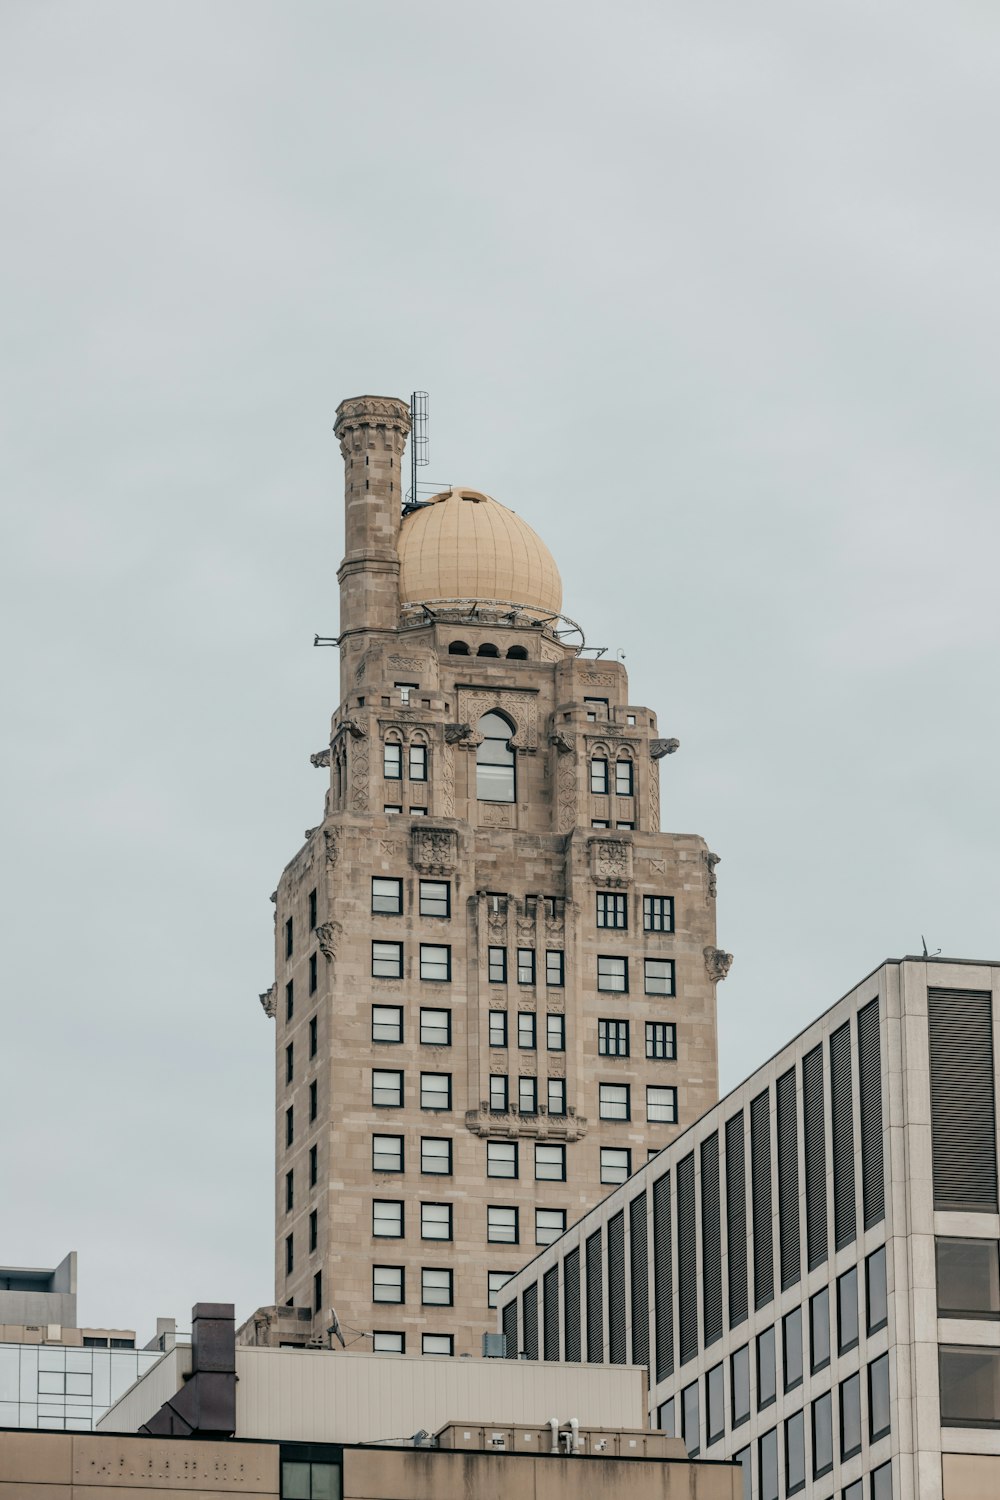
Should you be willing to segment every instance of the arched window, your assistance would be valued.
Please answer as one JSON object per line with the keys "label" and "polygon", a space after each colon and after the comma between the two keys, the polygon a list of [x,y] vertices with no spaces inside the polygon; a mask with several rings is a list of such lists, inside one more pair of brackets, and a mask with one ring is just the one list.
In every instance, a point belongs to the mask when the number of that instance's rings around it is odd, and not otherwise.
{"label": "arched window", "polygon": [[515,802],[515,755],[508,743],[514,731],[510,722],[498,712],[489,712],[478,721],[477,733],[483,738],[476,751],[476,794],[479,801],[510,803]]}
{"label": "arched window", "polygon": [[524,646],[514,645],[509,648],[506,654],[508,659],[526,660],[528,657],[528,652]]}
{"label": "arched window", "polygon": [[449,654],[455,655],[466,656],[470,655],[468,643],[460,640],[453,640],[449,645],[448,650]]}
{"label": "arched window", "polygon": [[492,643],[483,643],[478,647],[477,655],[481,657],[490,657],[495,658],[499,657],[499,651],[496,645]]}

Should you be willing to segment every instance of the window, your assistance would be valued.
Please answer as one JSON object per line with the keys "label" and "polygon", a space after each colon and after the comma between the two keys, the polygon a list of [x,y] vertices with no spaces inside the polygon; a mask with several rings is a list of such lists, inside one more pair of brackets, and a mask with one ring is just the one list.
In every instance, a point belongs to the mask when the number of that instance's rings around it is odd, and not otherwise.
{"label": "window", "polygon": [[643,899],[643,926],[645,931],[670,933],[674,931],[674,903],[671,897],[645,895]]}
{"label": "window", "polygon": [[892,1489],[891,1462],[886,1462],[872,1472],[871,1479],[870,1500],[892,1500]]}
{"label": "window", "polygon": [[453,1301],[453,1274],[451,1269],[421,1268],[421,1299],[423,1305],[451,1306]]}
{"label": "window", "polygon": [[314,1015],[309,1022],[309,1058],[315,1058],[318,1052],[318,1018]]}
{"label": "window", "polygon": [[479,801],[506,803],[515,803],[515,755],[509,744],[513,731],[512,725],[498,712],[489,712],[479,720],[476,730],[482,741],[476,749],[476,794]]}
{"label": "window", "polygon": [[842,1500],[863,1500],[863,1479],[858,1479],[844,1488],[842,1492]]}
{"label": "window", "polygon": [[521,1076],[518,1082],[518,1113],[523,1116],[533,1116],[538,1114],[537,1080],[534,1076]]}
{"label": "window", "polygon": [[700,1420],[697,1382],[693,1382],[681,1392],[682,1435],[689,1457],[695,1457],[700,1451]]}
{"label": "window", "polygon": [[566,1116],[566,1083],[564,1078],[549,1078],[547,1082],[547,1111],[550,1116]]}
{"label": "window", "polygon": [[490,946],[488,950],[488,978],[490,983],[503,984],[507,983],[507,952],[505,948]]}
{"label": "window", "polygon": [[450,883],[446,881],[433,881],[421,880],[419,884],[419,911],[421,916],[437,918],[449,918],[451,914],[450,905]]}
{"label": "window", "polygon": [[599,991],[623,993],[628,993],[628,961],[626,957],[597,956],[597,987]]}
{"label": "window", "polygon": [[488,1306],[493,1309],[498,1305],[499,1295],[503,1288],[511,1278],[514,1273],[499,1271],[489,1271],[487,1287],[488,1293]]}
{"label": "window", "polygon": [[373,913],[397,915],[403,912],[402,879],[372,878],[371,909]]}
{"label": "window", "polygon": [[289,1234],[285,1239],[285,1272],[286,1276],[290,1276],[293,1272],[294,1268],[294,1248],[293,1235]]}
{"label": "window", "polygon": [[403,809],[401,804],[384,804],[383,811],[386,816],[402,814]]}
{"label": "window", "polygon": [[318,987],[318,961],[317,954],[314,953],[309,956],[309,994],[315,993]]}
{"label": "window", "polygon": [[658,1428],[670,1437],[676,1436],[675,1425],[675,1398],[669,1398],[657,1407],[657,1422]]}
{"label": "window", "polygon": [[[313,1311],[317,1312],[321,1311],[323,1303],[323,1293],[322,1270],[318,1270],[314,1273],[313,1280]],[[315,1244],[310,1248],[315,1249]]]}
{"label": "window", "polygon": [[421,1174],[426,1175],[452,1175],[452,1142],[446,1138],[421,1138]]}
{"label": "window", "polygon": [[487,1141],[487,1176],[498,1178],[518,1178],[518,1142]]}
{"label": "window", "polygon": [[676,1027],[674,1023],[658,1022],[645,1022],[646,1054],[647,1059],[658,1060],[674,1060],[676,1056]]}
{"label": "window", "polygon": [[450,1110],[452,1106],[451,1094],[452,1078],[451,1073],[432,1073],[422,1072],[420,1076],[420,1105],[421,1109],[443,1111]]}
{"label": "window", "polygon": [[859,1338],[857,1268],[852,1267],[837,1279],[837,1304],[838,1350],[841,1355],[858,1346]]}
{"label": "window", "polygon": [[424,806],[411,806],[409,812],[411,817],[421,817],[427,815],[427,808]]}
{"label": "window", "polygon": [[778,1458],[777,1429],[774,1428],[762,1435],[758,1441],[759,1487],[759,1500],[778,1500]]}
{"label": "window", "polygon": [[489,1079],[489,1107],[491,1112],[500,1113],[506,1113],[509,1108],[509,1087],[507,1075],[492,1074]]}
{"label": "window", "polygon": [[803,1377],[802,1336],[802,1307],[795,1307],[782,1319],[782,1339],[783,1385],[784,1391],[788,1392],[801,1385]]}
{"label": "window", "polygon": [[630,1117],[630,1086],[606,1083],[600,1083],[599,1088],[599,1117],[606,1120],[628,1121]]}
{"label": "window", "polygon": [[939,1373],[942,1426],[1000,1427],[1000,1351],[997,1347],[945,1345],[939,1345]]}
{"label": "window", "polygon": [[602,1184],[620,1184],[625,1182],[631,1173],[631,1149],[607,1148],[602,1147],[600,1151],[600,1180]]}
{"label": "window", "polygon": [[830,1364],[830,1357],[829,1287],[824,1287],[810,1299],[810,1342],[811,1372],[816,1373]]}
{"label": "window", "polygon": [[591,827],[597,829],[608,829],[610,826],[609,820],[593,819],[591,821]]}
{"label": "window", "polygon": [[454,1339],[452,1335],[435,1334],[423,1333],[421,1343],[421,1353],[425,1356],[454,1356]]}
{"label": "window", "polygon": [[314,1144],[309,1151],[309,1183],[310,1187],[315,1187],[318,1182],[318,1147]]}
{"label": "window", "polygon": [[627,929],[627,897],[624,893],[600,892],[596,892],[596,924],[598,928]]}
{"label": "window", "polygon": [[294,1139],[294,1111],[292,1105],[286,1109],[285,1116],[285,1140],[286,1148],[292,1146]]}
{"label": "window", "polygon": [[813,1462],[813,1478],[817,1479],[830,1472],[833,1466],[832,1409],[832,1392],[827,1391],[812,1403],[811,1414]]}
{"label": "window", "polygon": [[422,1203],[420,1207],[421,1219],[421,1239],[426,1240],[452,1241],[452,1206],[446,1203]]}
{"label": "window", "polygon": [[372,942],[372,977],[389,978],[403,978],[403,944],[398,942]]}
{"label": "window", "polygon": [[534,1148],[535,1162],[535,1180],[566,1181],[565,1146],[536,1143]]}
{"label": "window", "polygon": [[635,830],[635,821],[620,821],[620,820],[615,823],[616,830]]}
{"label": "window", "polygon": [[517,983],[523,985],[535,985],[535,950],[527,948],[517,948]]}
{"label": "window", "polygon": [[401,1201],[389,1200],[373,1200],[372,1211],[372,1233],[374,1237],[397,1238],[404,1238],[404,1206]]}
{"label": "window", "polygon": [[668,1123],[672,1124],[677,1122],[677,1088],[672,1086],[649,1086],[646,1090],[646,1113],[647,1123]]}
{"label": "window", "polygon": [[534,1050],[536,1046],[536,1016],[534,1012],[519,1012],[518,1017],[518,1048],[525,1050]]}
{"label": "window", "polygon": [[318,1116],[318,1082],[314,1080],[309,1083],[309,1119],[311,1123],[316,1120]]}
{"label": "window", "polygon": [[627,758],[617,760],[615,766],[615,777],[616,795],[621,796],[632,796],[634,792],[634,771],[633,762]]}
{"label": "window", "polygon": [[730,1363],[732,1427],[736,1428],[749,1420],[750,1414],[750,1371],[749,1346],[745,1345],[733,1352]]}
{"label": "window", "polygon": [[724,1369],[721,1363],[707,1372],[706,1379],[706,1445],[710,1446],[725,1434],[724,1386]]}
{"label": "window", "polygon": [[840,1424],[841,1458],[844,1462],[862,1449],[861,1414],[860,1373],[855,1373],[841,1383],[839,1388],[840,1402]]}
{"label": "window", "polygon": [[285,988],[286,1008],[286,1021],[291,1020],[294,1012],[294,982],[290,979],[286,984]]}
{"label": "window", "polygon": [[[997,1240],[938,1237],[936,1243],[938,1316],[997,1320],[1000,1316],[1000,1269]],[[883,1247],[883,1277],[884,1281],[884,1251]]]}
{"label": "window", "polygon": [[644,988],[646,994],[670,996],[675,994],[674,972],[675,966],[672,960],[645,958],[644,963]]}
{"label": "window", "polygon": [[733,1455],[733,1462],[740,1466],[742,1482],[742,1488],[741,1492],[742,1500],[752,1500],[752,1449],[748,1446]]}
{"label": "window", "polygon": [[492,1243],[517,1244],[519,1240],[519,1212],[517,1207],[489,1205],[487,1209],[487,1242]]}
{"label": "window", "polygon": [[418,744],[409,746],[409,776],[411,781],[427,782],[427,773],[428,755],[426,746]]}
{"label": "window", "polygon": [[565,1028],[565,1016],[560,1013],[549,1013],[546,1018],[546,1038],[548,1051],[565,1052],[566,1035]]}
{"label": "window", "polygon": [[372,1070],[372,1105],[378,1107],[387,1107],[400,1108],[403,1104],[403,1081],[404,1075],[401,1070]]}
{"label": "window", "polygon": [[285,936],[285,955],[286,959],[291,958],[293,954],[293,920],[291,916],[286,919],[284,930]]}
{"label": "window", "polygon": [[398,780],[402,778],[402,745],[396,742],[385,742],[383,754],[384,768],[384,779],[389,780]]}
{"label": "window", "polygon": [[629,1024],[628,1020],[598,1019],[598,1049],[599,1055],[628,1057],[629,1053]]}
{"label": "window", "polygon": [[294,1207],[294,1172],[290,1169],[285,1175],[285,1209],[286,1213],[292,1211]]}
{"label": "window", "polygon": [[604,758],[593,758],[590,763],[590,789],[592,794],[599,795],[607,795],[609,790],[608,760]]}
{"label": "window", "polygon": [[482,643],[477,650],[477,655],[481,657],[498,658],[500,654],[498,647],[493,643]]}
{"label": "window", "polygon": [[547,1245],[553,1242],[565,1232],[566,1226],[566,1213],[562,1210],[535,1208],[535,1244],[539,1246]]}
{"label": "window", "polygon": [[404,1302],[404,1268],[399,1266],[377,1266],[373,1267],[373,1285],[372,1302],[400,1304]]}
{"label": "window", "polygon": [[608,698],[589,697],[585,696],[583,700],[585,705],[588,705],[587,712],[587,720],[594,723],[599,719],[606,722],[609,718],[609,702]]}
{"label": "window", "polygon": [[508,1044],[507,1015],[506,1011],[489,1011],[489,1047],[506,1048]]}
{"label": "window", "polygon": [[868,1364],[868,1379],[869,1441],[874,1443],[889,1433],[890,1429],[889,1364],[888,1353]]}
{"label": "window", "polygon": [[401,1173],[404,1169],[403,1146],[403,1137],[396,1135],[374,1135],[372,1146],[372,1166],[374,1171],[381,1172]]}
{"label": "window", "polygon": [[459,640],[455,640],[449,643],[448,650],[449,654],[467,656],[470,654],[469,647],[466,642]]}
{"label": "window", "polygon": [[286,1045],[285,1054],[285,1081],[286,1085],[292,1083],[294,1075],[294,1051],[293,1042]]}
{"label": "window", "polygon": [[785,1490],[787,1495],[794,1494],[805,1488],[806,1480],[804,1422],[804,1412],[799,1410],[785,1422]]}
{"label": "window", "polygon": [[420,944],[420,980],[438,982],[448,982],[451,978],[451,945],[436,945]]}
{"label": "window", "polygon": [[757,1336],[756,1345],[757,1385],[758,1411],[763,1409],[776,1401],[775,1331],[773,1325]]}
{"label": "window", "polygon": [[515,644],[508,649],[506,655],[508,659],[513,659],[524,660],[528,659],[528,653],[526,648]]}
{"label": "window", "polygon": [[565,975],[564,954],[563,950],[548,949],[546,953],[546,963],[545,982],[548,987],[563,987]]}
{"label": "window", "polygon": [[399,1043],[403,1041],[403,1007],[372,1006],[372,1042]]}
{"label": "window", "polygon": [[887,1310],[886,1259],[885,1245],[866,1257],[866,1325],[869,1336],[886,1325],[888,1320]]}
{"label": "window", "polygon": [[380,1331],[373,1331],[372,1336],[372,1352],[381,1353],[400,1354],[405,1353],[405,1334],[400,1332]]}
{"label": "window", "polygon": [[423,1045],[451,1046],[451,1011],[447,1009],[433,1009],[420,1007],[420,1040]]}
{"label": "window", "polygon": [[309,930],[313,931],[317,925],[318,909],[318,894],[315,888],[310,891],[308,899],[309,921]]}

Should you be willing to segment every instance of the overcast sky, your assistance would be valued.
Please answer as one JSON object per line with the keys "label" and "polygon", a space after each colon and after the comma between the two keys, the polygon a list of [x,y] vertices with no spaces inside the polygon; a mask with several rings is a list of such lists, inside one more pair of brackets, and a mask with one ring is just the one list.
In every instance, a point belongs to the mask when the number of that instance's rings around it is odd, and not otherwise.
{"label": "overcast sky", "polygon": [[272,1030],[256,999],[273,978],[271,890],[322,806],[323,776],[309,766],[337,701],[336,653],[312,649],[313,632],[336,633],[343,474],[331,422],[343,396],[430,391],[430,478],[481,487],[524,515],[550,545],[563,574],[565,606],[594,644],[625,651],[633,702],[649,704],[682,750],[664,764],[664,828],[702,834],[719,854],[719,942],[736,956],[719,998],[722,1086],[729,1088],[885,958],[941,947],[949,955],[998,958],[998,437],[1000,15],[986,2],[644,3],[308,3],[7,0],[0,9],[3,498],[3,1043],[0,1058],[0,1261],[48,1266],[79,1250],[82,1319],[150,1332],[157,1313],[187,1322],[195,1299],[234,1299],[240,1318],[272,1298]]}

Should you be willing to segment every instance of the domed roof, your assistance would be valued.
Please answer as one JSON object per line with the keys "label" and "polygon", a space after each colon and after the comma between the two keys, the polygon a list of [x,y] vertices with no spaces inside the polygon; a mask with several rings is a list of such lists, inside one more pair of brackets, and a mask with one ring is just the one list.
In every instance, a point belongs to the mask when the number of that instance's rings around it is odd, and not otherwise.
{"label": "domed roof", "polygon": [[399,538],[400,596],[402,604],[452,599],[513,602],[545,614],[559,614],[562,602],[562,582],[549,549],[524,520],[489,496],[466,488],[444,491],[403,519]]}

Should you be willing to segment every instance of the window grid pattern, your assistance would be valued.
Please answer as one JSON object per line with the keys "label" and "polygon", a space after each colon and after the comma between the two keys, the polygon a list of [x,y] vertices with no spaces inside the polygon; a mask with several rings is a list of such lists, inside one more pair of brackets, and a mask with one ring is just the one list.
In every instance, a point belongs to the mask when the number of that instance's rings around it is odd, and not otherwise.
{"label": "window grid pattern", "polygon": [[826,1156],[823,1050],[821,1043],[802,1059],[803,1114],[807,1264],[810,1271],[827,1261],[828,1253]]}
{"label": "window grid pattern", "polygon": [[757,1311],[772,1301],[774,1293],[773,1245],[772,1240],[772,1201],[769,1096],[766,1091],[751,1101],[750,1112],[751,1147],[751,1192],[753,1208],[753,1231],[754,1301]]}
{"label": "window grid pattern", "polygon": [[865,1231],[885,1219],[885,1209],[882,1113],[882,1080],[878,1000],[874,999],[857,1013],[857,1036],[860,1116],[863,1220]]}
{"label": "window grid pattern", "polygon": [[608,1316],[609,1362],[613,1364],[625,1364],[627,1360],[626,1331],[625,1240],[624,1210],[609,1218],[607,1229],[608,1251]]}
{"label": "window grid pattern", "polygon": [[701,1192],[702,1270],[702,1302],[703,1340],[706,1347],[720,1339],[723,1333],[723,1302],[722,1279],[719,1137],[716,1131],[700,1144]]}
{"label": "window grid pattern", "polygon": [[728,1120],[725,1127],[728,1279],[728,1321],[731,1329],[746,1321],[748,1314],[748,1262],[745,1161],[744,1117],[742,1110]]}
{"label": "window grid pattern", "polygon": [[603,1363],[604,1357],[603,1305],[602,1286],[602,1237],[599,1229],[587,1238],[585,1246],[586,1272],[586,1315],[587,1361],[591,1363]]}
{"label": "window grid pattern", "polygon": [[776,1114],[778,1189],[779,1255],[781,1289],[785,1290],[799,1281],[801,1276],[800,1243],[796,1071],[793,1067],[778,1078],[776,1086]]}
{"label": "window grid pattern", "polygon": [[849,1021],[830,1036],[829,1051],[831,1092],[833,1179],[835,1249],[840,1250],[856,1239],[855,1182],[855,1150],[853,1120],[851,1030]]}
{"label": "window grid pattern", "polygon": [[643,1191],[630,1202],[629,1209],[630,1306],[631,1318],[631,1363],[646,1366],[649,1361],[648,1262],[647,1231],[647,1195]]}
{"label": "window grid pattern", "polygon": [[698,1350],[698,1279],[696,1255],[695,1178],[694,1153],[690,1153],[678,1163],[676,1168],[677,1218],[679,1352],[682,1365],[695,1357]]}

